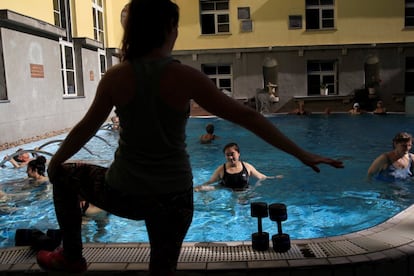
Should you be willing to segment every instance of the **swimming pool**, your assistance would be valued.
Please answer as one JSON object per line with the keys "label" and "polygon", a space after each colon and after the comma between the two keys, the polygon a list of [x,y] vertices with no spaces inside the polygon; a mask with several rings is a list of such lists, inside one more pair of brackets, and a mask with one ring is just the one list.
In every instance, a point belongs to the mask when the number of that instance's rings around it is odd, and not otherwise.
{"label": "swimming pool", "polygon": [[[268,175],[283,175],[282,179],[268,179],[259,183],[251,182],[252,187],[249,191],[236,193],[225,189],[195,193],[195,212],[193,222],[184,241],[231,241],[250,240],[251,234],[257,231],[257,219],[250,217],[250,202],[259,201],[270,203],[281,202],[287,204],[288,220],[283,223],[283,231],[295,239],[333,236],[352,232],[373,226],[384,221],[412,204],[414,200],[412,183],[386,183],[366,180],[366,171],[372,160],[379,154],[391,148],[391,140],[395,133],[402,131],[413,133],[414,117],[400,114],[377,116],[369,114],[354,116],[344,114],[318,115],[308,116],[291,116],[279,115],[268,118],[305,149],[345,161],[345,169],[336,169],[326,166],[321,166],[322,173],[318,174],[303,165],[294,158],[274,149],[247,131],[235,125],[217,118],[193,118],[189,120],[187,136],[188,151],[191,156],[195,184],[200,184],[208,179],[215,168],[224,162],[222,147],[229,142],[235,141],[240,145],[242,159],[255,165],[258,170]],[[50,228],[57,228],[50,192],[32,193],[27,194],[27,189],[21,199],[15,202],[3,202],[3,207],[9,207],[10,213],[6,208],[0,218],[0,248],[14,245],[14,231],[18,228],[36,228],[43,230]],[[106,221],[88,221],[83,225],[84,242],[148,242],[144,223],[109,216]],[[101,160],[101,164],[108,164],[116,145],[116,134],[102,130],[98,134],[102,139],[94,138],[86,146],[94,155],[83,149],[74,157],[78,159]],[[7,167],[0,170],[0,180],[3,188],[10,192],[20,190],[17,179],[25,177],[25,169],[17,170]],[[213,123],[220,139],[209,145],[199,145],[198,138],[207,123]],[[277,231],[276,224],[268,219],[263,219],[263,230],[274,235]],[[31,149],[48,141],[61,139],[65,135],[25,145],[24,149]],[[53,143],[44,148],[45,151],[55,152],[57,144]],[[15,151],[14,148],[0,153],[0,157]]]}

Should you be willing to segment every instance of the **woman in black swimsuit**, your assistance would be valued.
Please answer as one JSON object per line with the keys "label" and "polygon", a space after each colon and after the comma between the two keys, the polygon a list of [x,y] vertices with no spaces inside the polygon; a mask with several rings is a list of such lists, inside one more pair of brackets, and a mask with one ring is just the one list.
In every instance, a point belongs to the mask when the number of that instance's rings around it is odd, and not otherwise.
{"label": "woman in black swimsuit", "polygon": [[238,191],[247,189],[249,185],[249,177],[252,176],[260,180],[268,177],[256,170],[254,166],[246,162],[240,161],[240,151],[238,145],[235,143],[229,143],[224,147],[223,152],[225,154],[226,162],[218,167],[208,181],[194,188],[195,191],[204,191],[213,190],[216,188],[209,184],[215,183],[219,181],[221,186],[233,189],[233,190]]}

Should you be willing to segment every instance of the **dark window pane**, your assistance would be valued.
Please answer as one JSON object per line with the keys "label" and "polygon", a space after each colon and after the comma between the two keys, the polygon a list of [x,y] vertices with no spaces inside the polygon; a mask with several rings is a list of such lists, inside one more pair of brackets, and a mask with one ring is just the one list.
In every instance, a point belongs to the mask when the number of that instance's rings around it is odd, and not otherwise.
{"label": "dark window pane", "polygon": [[229,24],[221,24],[223,25],[219,25],[218,28],[218,32],[221,33],[226,33],[230,32],[229,28]]}
{"label": "dark window pane", "polygon": [[323,5],[333,5],[334,4],[334,0],[320,0],[320,4]]}
{"label": "dark window pane", "polygon": [[319,63],[312,62],[308,62],[307,67],[307,69],[308,73],[315,72],[319,72],[320,70],[320,68]]}
{"label": "dark window pane", "polygon": [[104,55],[100,55],[100,63],[101,73],[105,73],[106,71],[106,60]]}
{"label": "dark window pane", "polygon": [[410,8],[406,8],[405,11],[405,15],[408,16],[414,16],[414,7]]}
{"label": "dark window pane", "polygon": [[405,22],[405,26],[414,26],[414,17],[410,18],[406,18]]}
{"label": "dark window pane", "polygon": [[406,70],[414,70],[414,57],[407,57],[406,60]]}
{"label": "dark window pane", "polygon": [[306,0],[306,5],[308,6],[315,5],[319,5],[319,0]]}
{"label": "dark window pane", "polygon": [[66,65],[66,69],[74,69],[73,63],[73,59],[72,50],[70,47],[65,46],[65,57]]}
{"label": "dark window pane", "polygon": [[322,28],[333,28],[334,26],[334,20],[332,19],[325,19],[323,20],[322,21]]}
{"label": "dark window pane", "polygon": [[219,87],[222,88],[230,88],[231,84],[231,83],[230,79],[220,79],[219,82]]}
{"label": "dark window pane", "polygon": [[214,34],[215,32],[215,26],[214,15],[210,14],[205,14],[204,16],[203,14],[201,18],[202,34]]}
{"label": "dark window pane", "polygon": [[98,28],[101,30],[103,30],[103,16],[102,12],[98,12]]}
{"label": "dark window pane", "polygon": [[65,28],[66,28],[66,13],[65,6],[63,5],[61,5],[60,14],[60,27]]}
{"label": "dark window pane", "polygon": [[104,34],[101,30],[101,32],[99,32],[99,40],[100,42],[104,42]]}
{"label": "dark window pane", "polygon": [[326,9],[322,10],[322,18],[334,18],[334,11],[331,9]]}
{"label": "dark window pane", "polygon": [[[63,81],[62,82],[62,94],[65,95],[65,86],[64,81]],[[64,79],[65,73],[66,72],[62,70],[61,72],[62,74],[62,80],[65,80]]]}
{"label": "dark window pane", "polygon": [[414,72],[406,72],[405,77],[405,92],[414,92]]}
{"label": "dark window pane", "polygon": [[321,63],[321,71],[333,71],[334,69],[334,64],[330,62],[328,63],[325,62]]}
{"label": "dark window pane", "polygon": [[320,76],[318,75],[308,75],[308,95],[320,95]]}
{"label": "dark window pane", "polygon": [[208,3],[202,2],[201,5],[201,10],[203,11],[214,10],[214,3]]}
{"label": "dark window pane", "polygon": [[229,21],[229,15],[227,14],[221,14],[223,15],[218,15],[218,23],[228,23]]}
{"label": "dark window pane", "polygon": [[334,82],[335,80],[333,75],[326,75],[322,76],[322,83],[327,84],[334,84]]}
{"label": "dark window pane", "polygon": [[405,3],[408,4],[414,4],[414,0],[406,0]]}
{"label": "dark window pane", "polygon": [[224,2],[222,3],[217,3],[216,8],[218,10],[228,10],[229,8],[228,2]]}
{"label": "dark window pane", "polygon": [[309,29],[319,29],[319,10],[317,9],[307,9],[306,12],[306,28]]}
{"label": "dark window pane", "polygon": [[216,66],[214,66],[204,65],[202,68],[202,70],[205,74],[210,75],[215,75],[217,73],[216,70]]}
{"label": "dark window pane", "polygon": [[230,66],[218,66],[218,74],[229,74],[231,73]]}
{"label": "dark window pane", "polygon": [[54,23],[55,25],[60,27],[60,15],[58,13],[54,13]]}
{"label": "dark window pane", "polygon": [[70,72],[66,72],[67,78],[67,86],[68,88],[67,93],[70,94],[75,94],[76,92],[75,87],[75,83],[74,72],[72,71],[68,71]]}

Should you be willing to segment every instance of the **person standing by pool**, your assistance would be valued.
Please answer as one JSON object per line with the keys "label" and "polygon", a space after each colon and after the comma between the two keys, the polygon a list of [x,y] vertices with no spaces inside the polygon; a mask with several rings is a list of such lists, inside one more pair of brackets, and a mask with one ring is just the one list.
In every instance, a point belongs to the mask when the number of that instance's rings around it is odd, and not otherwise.
{"label": "person standing by pool", "polygon": [[249,186],[249,177],[252,176],[260,180],[266,179],[267,176],[256,170],[254,166],[246,162],[242,162],[240,159],[240,151],[239,146],[235,143],[230,143],[224,146],[223,152],[227,162],[217,168],[209,180],[201,185],[194,187],[194,191],[207,191],[214,190],[215,186],[209,185],[214,183],[219,182],[221,186],[232,189],[236,191],[246,190]]}
{"label": "person standing by pool", "polygon": [[[261,114],[222,93],[206,75],[192,67],[176,62],[171,55],[178,33],[179,7],[170,0],[132,0],[129,5],[122,46],[122,59],[120,63],[108,69],[98,86],[95,98],[86,114],[67,136],[53,157],[48,167],[48,175],[53,184],[54,202],[57,220],[63,233],[63,247],[51,252],[41,250],[37,255],[37,262],[44,270],[55,271],[82,272],[88,268],[82,254],[81,219],[79,195],[94,205],[115,215],[137,220],[145,220],[151,247],[149,270],[151,275],[174,275],[183,240],[191,223],[194,209],[193,203],[192,172],[185,142],[186,126],[189,117],[190,99],[194,101],[211,113],[245,127],[275,147],[295,157],[316,172],[320,171],[318,164],[326,164],[336,168],[343,168],[342,162],[306,151],[293,142]],[[86,164],[66,162],[90,140],[107,118],[114,107],[120,120],[119,144],[113,161],[109,168]]]}
{"label": "person standing by pool", "polygon": [[214,132],[215,128],[213,124],[209,123],[208,125],[207,123],[206,129],[205,127],[206,133],[200,136],[200,143],[202,144],[206,144],[210,143],[214,140],[218,138],[218,136],[214,134]]}
{"label": "person standing by pool", "polygon": [[376,176],[379,179],[392,181],[398,179],[407,179],[413,176],[414,165],[413,163],[414,159],[414,155],[410,152],[412,145],[412,135],[408,133],[404,132],[400,132],[395,135],[392,141],[393,147],[393,151],[386,152],[380,155],[373,161],[368,170],[368,177]]}

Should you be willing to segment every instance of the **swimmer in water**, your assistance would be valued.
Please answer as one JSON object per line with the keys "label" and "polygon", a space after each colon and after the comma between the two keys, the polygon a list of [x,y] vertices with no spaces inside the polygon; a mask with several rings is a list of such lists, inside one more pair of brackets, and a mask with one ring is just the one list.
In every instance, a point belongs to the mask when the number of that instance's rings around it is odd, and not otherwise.
{"label": "swimmer in water", "polygon": [[247,189],[249,186],[249,177],[252,176],[260,180],[265,179],[269,177],[260,172],[252,165],[246,162],[240,161],[240,153],[239,146],[235,143],[229,143],[224,147],[223,152],[227,162],[217,168],[209,180],[201,185],[194,187],[194,191],[207,191],[214,190],[215,186],[209,185],[214,183],[219,182],[221,186],[233,189],[235,191],[239,191]]}

